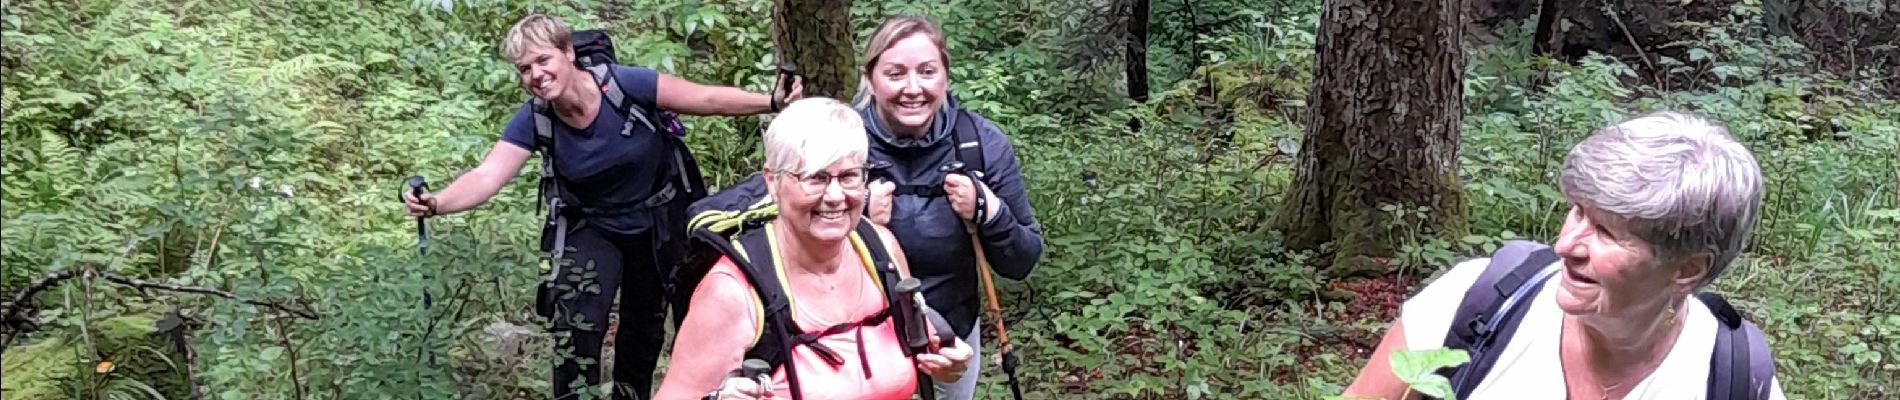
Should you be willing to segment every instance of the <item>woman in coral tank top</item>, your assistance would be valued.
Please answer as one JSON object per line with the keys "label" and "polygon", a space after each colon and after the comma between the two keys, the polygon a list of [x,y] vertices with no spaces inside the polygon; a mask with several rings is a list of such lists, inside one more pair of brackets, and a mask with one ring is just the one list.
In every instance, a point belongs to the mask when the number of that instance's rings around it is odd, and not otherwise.
{"label": "woman in coral tank top", "polygon": [[845,105],[833,99],[813,98],[793,103],[772,122],[765,136],[766,154],[765,181],[779,214],[763,228],[776,254],[747,254],[748,259],[772,258],[789,303],[791,322],[815,339],[790,347],[786,358],[796,372],[800,393],[794,396],[785,367],[773,368],[767,386],[731,375],[761,336],[766,317],[757,292],[730,258],[720,260],[700,282],[691,299],[688,313],[678,332],[663,384],[655,399],[910,399],[917,389],[919,370],[934,380],[957,381],[971,361],[972,350],[959,339],[941,344],[933,333],[931,351],[908,357],[884,293],[884,287],[864,251],[868,241],[882,242],[903,276],[909,277],[908,263],[894,238],[883,227],[876,227],[877,237],[852,240],[863,214],[866,194],[864,172],[868,145],[861,117]]}

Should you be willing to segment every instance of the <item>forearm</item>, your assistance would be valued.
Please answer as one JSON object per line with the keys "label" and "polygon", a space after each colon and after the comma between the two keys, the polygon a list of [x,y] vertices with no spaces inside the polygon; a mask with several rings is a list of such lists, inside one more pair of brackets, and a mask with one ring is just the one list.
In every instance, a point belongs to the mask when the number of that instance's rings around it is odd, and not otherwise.
{"label": "forearm", "polygon": [[735,87],[706,86],[697,100],[691,106],[679,111],[683,113],[695,115],[737,116],[745,116],[772,112],[771,97],[766,94],[749,92]]}
{"label": "forearm", "polygon": [[482,169],[477,169],[466,174],[459,176],[440,192],[436,193],[434,205],[436,214],[441,215],[452,214],[466,211],[481,205],[498,193],[500,188],[507,182],[508,178]]}
{"label": "forearm", "polygon": [[979,231],[985,255],[993,270],[998,274],[1006,278],[1019,281],[1026,279],[1039,261],[1044,249],[1042,234],[1039,227],[1033,222],[1019,217],[1009,202],[999,205],[994,219],[982,225]]}

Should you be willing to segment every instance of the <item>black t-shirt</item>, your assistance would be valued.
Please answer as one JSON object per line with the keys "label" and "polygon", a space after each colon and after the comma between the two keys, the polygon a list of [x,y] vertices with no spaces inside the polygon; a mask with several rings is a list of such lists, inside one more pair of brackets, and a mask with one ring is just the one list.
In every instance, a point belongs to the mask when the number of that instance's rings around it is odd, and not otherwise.
{"label": "black t-shirt", "polygon": [[[660,189],[675,161],[669,140],[636,121],[632,122],[603,97],[594,121],[584,129],[573,127],[554,115],[549,115],[554,138],[555,168],[560,182],[582,205],[625,204],[643,200]],[[614,65],[612,69],[628,101],[648,110],[657,110],[657,72],[647,68]],[[524,104],[505,127],[500,140],[531,151],[535,150],[535,125],[532,105]],[[590,216],[587,222],[612,233],[635,234],[643,232],[655,224],[648,213],[631,213],[619,215]]]}

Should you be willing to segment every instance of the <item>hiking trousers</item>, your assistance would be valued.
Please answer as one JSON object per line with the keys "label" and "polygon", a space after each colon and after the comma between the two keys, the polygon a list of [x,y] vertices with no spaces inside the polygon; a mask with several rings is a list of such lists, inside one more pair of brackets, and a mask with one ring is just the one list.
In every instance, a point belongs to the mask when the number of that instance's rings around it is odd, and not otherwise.
{"label": "hiking trousers", "polygon": [[[651,396],[653,372],[664,343],[666,312],[661,280],[663,276],[654,247],[653,234],[622,235],[606,232],[592,226],[583,226],[566,235],[566,258],[573,262],[556,276],[556,281],[569,284],[570,290],[556,290],[554,322],[556,364],[553,373],[553,391],[556,399],[578,399],[571,386],[578,376],[589,386],[598,386],[600,381],[601,355],[609,326],[608,315],[618,294],[618,330],[614,336],[613,399],[645,399]],[[582,272],[577,283],[569,277],[577,265]]]}

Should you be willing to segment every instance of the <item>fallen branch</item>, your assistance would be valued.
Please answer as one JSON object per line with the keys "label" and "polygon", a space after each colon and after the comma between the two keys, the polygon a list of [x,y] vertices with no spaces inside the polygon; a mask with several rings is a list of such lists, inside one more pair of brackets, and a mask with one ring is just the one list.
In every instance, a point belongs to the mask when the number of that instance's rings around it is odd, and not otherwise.
{"label": "fallen branch", "polygon": [[34,296],[64,281],[69,280],[82,274],[99,277],[111,282],[136,288],[143,292],[152,289],[210,295],[275,310],[309,320],[320,320],[320,315],[301,298],[256,300],[241,297],[229,292],[207,287],[160,283],[131,278],[93,267],[81,267],[48,274],[14,295],[11,300],[0,304],[0,332],[6,332],[4,340],[0,340],[0,351],[10,344],[15,332],[27,332],[39,330],[40,325],[37,319],[38,307],[31,302]]}

